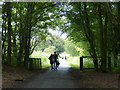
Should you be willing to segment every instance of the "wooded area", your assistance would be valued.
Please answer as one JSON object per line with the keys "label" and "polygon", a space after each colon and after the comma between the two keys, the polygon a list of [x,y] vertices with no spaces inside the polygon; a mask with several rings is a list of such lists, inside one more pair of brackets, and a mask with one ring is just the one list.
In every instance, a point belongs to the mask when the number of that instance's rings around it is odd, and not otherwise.
{"label": "wooded area", "polygon": [[[26,65],[29,59],[29,57],[32,53],[37,45],[41,43],[42,41],[46,40],[47,36],[51,36],[51,35],[48,31],[50,28],[55,29],[58,27],[62,30],[63,33],[67,33],[69,39],[76,43],[76,44],[80,44],[77,46],[85,46],[78,43],[83,42],[88,45],[88,47],[83,49],[85,49],[90,54],[94,61],[94,65],[96,70],[100,69],[101,71],[105,72],[108,70],[107,65],[107,56],[111,57],[113,67],[115,67],[119,68],[120,66],[120,58],[118,58],[118,54],[120,54],[120,29],[119,31],[120,25],[120,2],[98,2],[100,3],[92,2],[71,2],[67,3],[59,2],[4,2],[2,6],[2,63],[8,65],[12,65],[14,64],[19,67],[20,66],[25,66],[26,68]],[[64,15],[65,19],[62,19]],[[97,57],[102,57],[100,58]]]}

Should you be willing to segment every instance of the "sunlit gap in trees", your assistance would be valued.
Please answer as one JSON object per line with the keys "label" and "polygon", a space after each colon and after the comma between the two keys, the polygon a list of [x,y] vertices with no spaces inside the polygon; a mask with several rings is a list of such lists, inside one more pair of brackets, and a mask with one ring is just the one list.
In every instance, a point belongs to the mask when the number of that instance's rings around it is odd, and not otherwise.
{"label": "sunlit gap in trees", "polygon": [[68,37],[67,33],[63,33],[61,30],[60,31],[58,26],[57,30],[49,29],[49,31],[51,34],[60,36],[62,39],[67,39],[67,35]]}
{"label": "sunlit gap in trees", "polygon": [[[56,28],[54,30],[50,28],[48,28],[48,31],[53,35],[57,35],[61,37],[63,39],[67,39],[68,35],[65,31],[64,33],[63,31],[60,27],[62,26],[60,25],[56,26]],[[66,23],[66,26],[69,26],[71,24],[69,23],[68,23],[67,19],[64,15],[61,17],[60,18],[61,21],[58,22],[62,22],[60,23],[64,24],[64,28]],[[49,17],[54,13],[48,13]]]}

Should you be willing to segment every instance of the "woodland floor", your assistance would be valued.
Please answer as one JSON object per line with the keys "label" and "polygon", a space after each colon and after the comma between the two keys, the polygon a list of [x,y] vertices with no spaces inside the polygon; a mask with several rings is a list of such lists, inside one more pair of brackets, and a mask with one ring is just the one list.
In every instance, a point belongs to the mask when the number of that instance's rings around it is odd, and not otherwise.
{"label": "woodland floor", "polygon": [[[118,86],[118,79],[119,73],[114,72],[114,73],[112,72],[108,73],[104,73],[91,71],[87,71],[81,72],[77,69],[70,68],[68,71],[69,71],[70,76],[74,78],[73,82],[74,82],[77,87],[82,88],[118,88],[119,84]],[[41,70],[37,71],[33,71],[33,72],[26,70],[22,68],[23,69],[19,68],[15,68],[7,66],[3,66],[2,85],[3,88],[22,88],[23,85],[29,81],[34,77],[34,79],[36,75],[37,76],[39,74],[41,74],[47,71],[49,69],[47,69],[40,71]],[[14,81],[17,79],[22,80],[20,81]],[[119,80],[120,82],[120,79]]]}
{"label": "woodland floor", "polygon": [[70,68],[69,73],[70,71],[70,75],[74,77],[75,79],[76,77],[76,81],[75,82],[78,87],[79,85],[79,88],[110,88],[108,89],[113,88],[119,88],[120,84],[119,82],[120,80],[118,77],[119,77],[120,73],[116,72],[102,73],[103,72],[90,71],[86,71],[80,72],[78,69]]}
{"label": "woodland floor", "polygon": [[31,79],[39,74],[41,74],[46,71],[48,70],[46,69],[44,69],[40,71],[41,70],[36,70],[32,71],[32,72],[21,67],[21,68],[12,67],[8,66],[3,66],[2,69],[2,88],[23,88],[21,87]]}

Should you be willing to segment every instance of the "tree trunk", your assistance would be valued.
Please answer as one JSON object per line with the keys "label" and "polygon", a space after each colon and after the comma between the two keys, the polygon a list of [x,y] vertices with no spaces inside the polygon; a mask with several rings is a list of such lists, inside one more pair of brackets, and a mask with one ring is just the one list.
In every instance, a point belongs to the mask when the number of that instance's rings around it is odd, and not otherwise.
{"label": "tree trunk", "polygon": [[2,21],[3,19],[2,28],[2,42],[3,40],[2,45],[2,62],[4,65],[5,60],[6,50],[5,41],[6,43],[6,15],[5,14],[6,8],[5,4],[6,6],[6,2],[3,6],[2,11]]}
{"label": "tree trunk", "polygon": [[[120,39],[120,29],[119,31],[120,27],[120,2],[118,2],[117,5],[118,17],[118,23],[117,21],[118,25],[118,29],[119,27],[118,31],[119,41]],[[120,46],[120,41],[119,43],[119,48]]]}
{"label": "tree trunk", "polygon": [[104,62],[102,63],[104,63],[104,67],[103,67],[106,72],[107,68],[106,65],[107,67],[107,28],[108,20],[108,16],[106,12],[105,20],[104,31],[103,36],[104,34],[104,49],[103,52],[104,52],[103,56],[104,54],[103,58]]}
{"label": "tree trunk", "polygon": [[119,31],[120,27],[120,2],[118,2],[117,5],[118,17],[118,31],[117,29],[118,33],[117,33],[119,37],[118,38],[118,44],[117,42],[118,50],[119,50],[118,53],[120,53],[120,49],[119,51],[120,47],[120,40],[119,42],[120,38],[120,29]]}
{"label": "tree trunk", "polygon": [[119,66],[117,64],[117,53],[113,53],[113,57],[114,61],[113,60],[114,64],[114,68],[115,67]]}
{"label": "tree trunk", "polygon": [[[17,58],[16,63],[16,65],[18,61],[17,56],[17,50],[16,37],[16,33],[18,25],[16,20],[15,21],[15,25],[16,23],[14,31],[12,35],[13,37],[13,56],[16,60]],[[17,10],[16,12],[16,17],[17,19]]]}
{"label": "tree trunk", "polygon": [[24,26],[23,22],[24,24],[23,20],[24,22],[23,17],[21,11],[22,11],[22,7],[19,3],[19,7],[20,7],[18,10],[20,15],[20,19],[19,23],[20,21],[19,34],[19,38],[20,42],[19,47],[19,51],[17,64],[20,65],[22,65],[23,60],[24,56],[24,47],[25,43],[24,40],[25,42],[24,38],[25,40],[24,33],[23,25]]}
{"label": "tree trunk", "polygon": [[98,68],[98,61],[95,48],[95,42],[94,44],[95,40],[94,42],[95,38],[94,40],[94,35],[91,29],[90,24],[89,18],[86,7],[87,7],[85,2],[84,4],[84,12],[85,26],[87,28],[83,29],[87,32],[85,32],[86,34],[86,36],[89,42],[90,46],[91,56],[92,54],[94,64],[96,71]]}
{"label": "tree trunk", "polygon": [[30,49],[30,42],[31,36],[31,32],[32,24],[31,26],[32,16],[32,3],[30,2],[29,1],[28,5],[27,9],[28,7],[27,12],[26,16],[27,15],[28,16],[26,20],[26,33],[25,31],[26,35],[25,43],[26,43],[25,47],[25,51],[24,64],[25,68],[27,65],[27,63],[29,59]]}
{"label": "tree trunk", "polygon": [[10,65],[11,65],[11,34],[12,30],[11,19],[11,2],[6,2],[7,7],[7,11],[8,25],[8,37],[7,35],[8,39],[8,43],[7,56],[7,64]]}
{"label": "tree trunk", "polygon": [[101,12],[101,4],[99,4],[99,20],[100,34],[100,44],[101,48],[100,46],[101,50],[101,70],[104,72],[106,72],[107,68],[106,66],[107,64],[107,48],[106,50],[107,46],[107,26],[108,20],[107,13],[106,11],[105,20],[105,24],[103,27],[103,18]]}

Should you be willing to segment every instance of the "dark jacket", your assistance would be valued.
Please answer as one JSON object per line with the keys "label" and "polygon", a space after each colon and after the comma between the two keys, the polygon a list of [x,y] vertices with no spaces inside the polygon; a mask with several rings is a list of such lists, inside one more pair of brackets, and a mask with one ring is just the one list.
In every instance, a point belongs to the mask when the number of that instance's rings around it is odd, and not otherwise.
{"label": "dark jacket", "polygon": [[53,56],[52,53],[48,59],[50,60],[50,64],[53,64],[53,59],[52,61],[53,57]]}
{"label": "dark jacket", "polygon": [[57,54],[53,54],[53,58],[55,61],[56,62],[58,58],[58,55]]}

